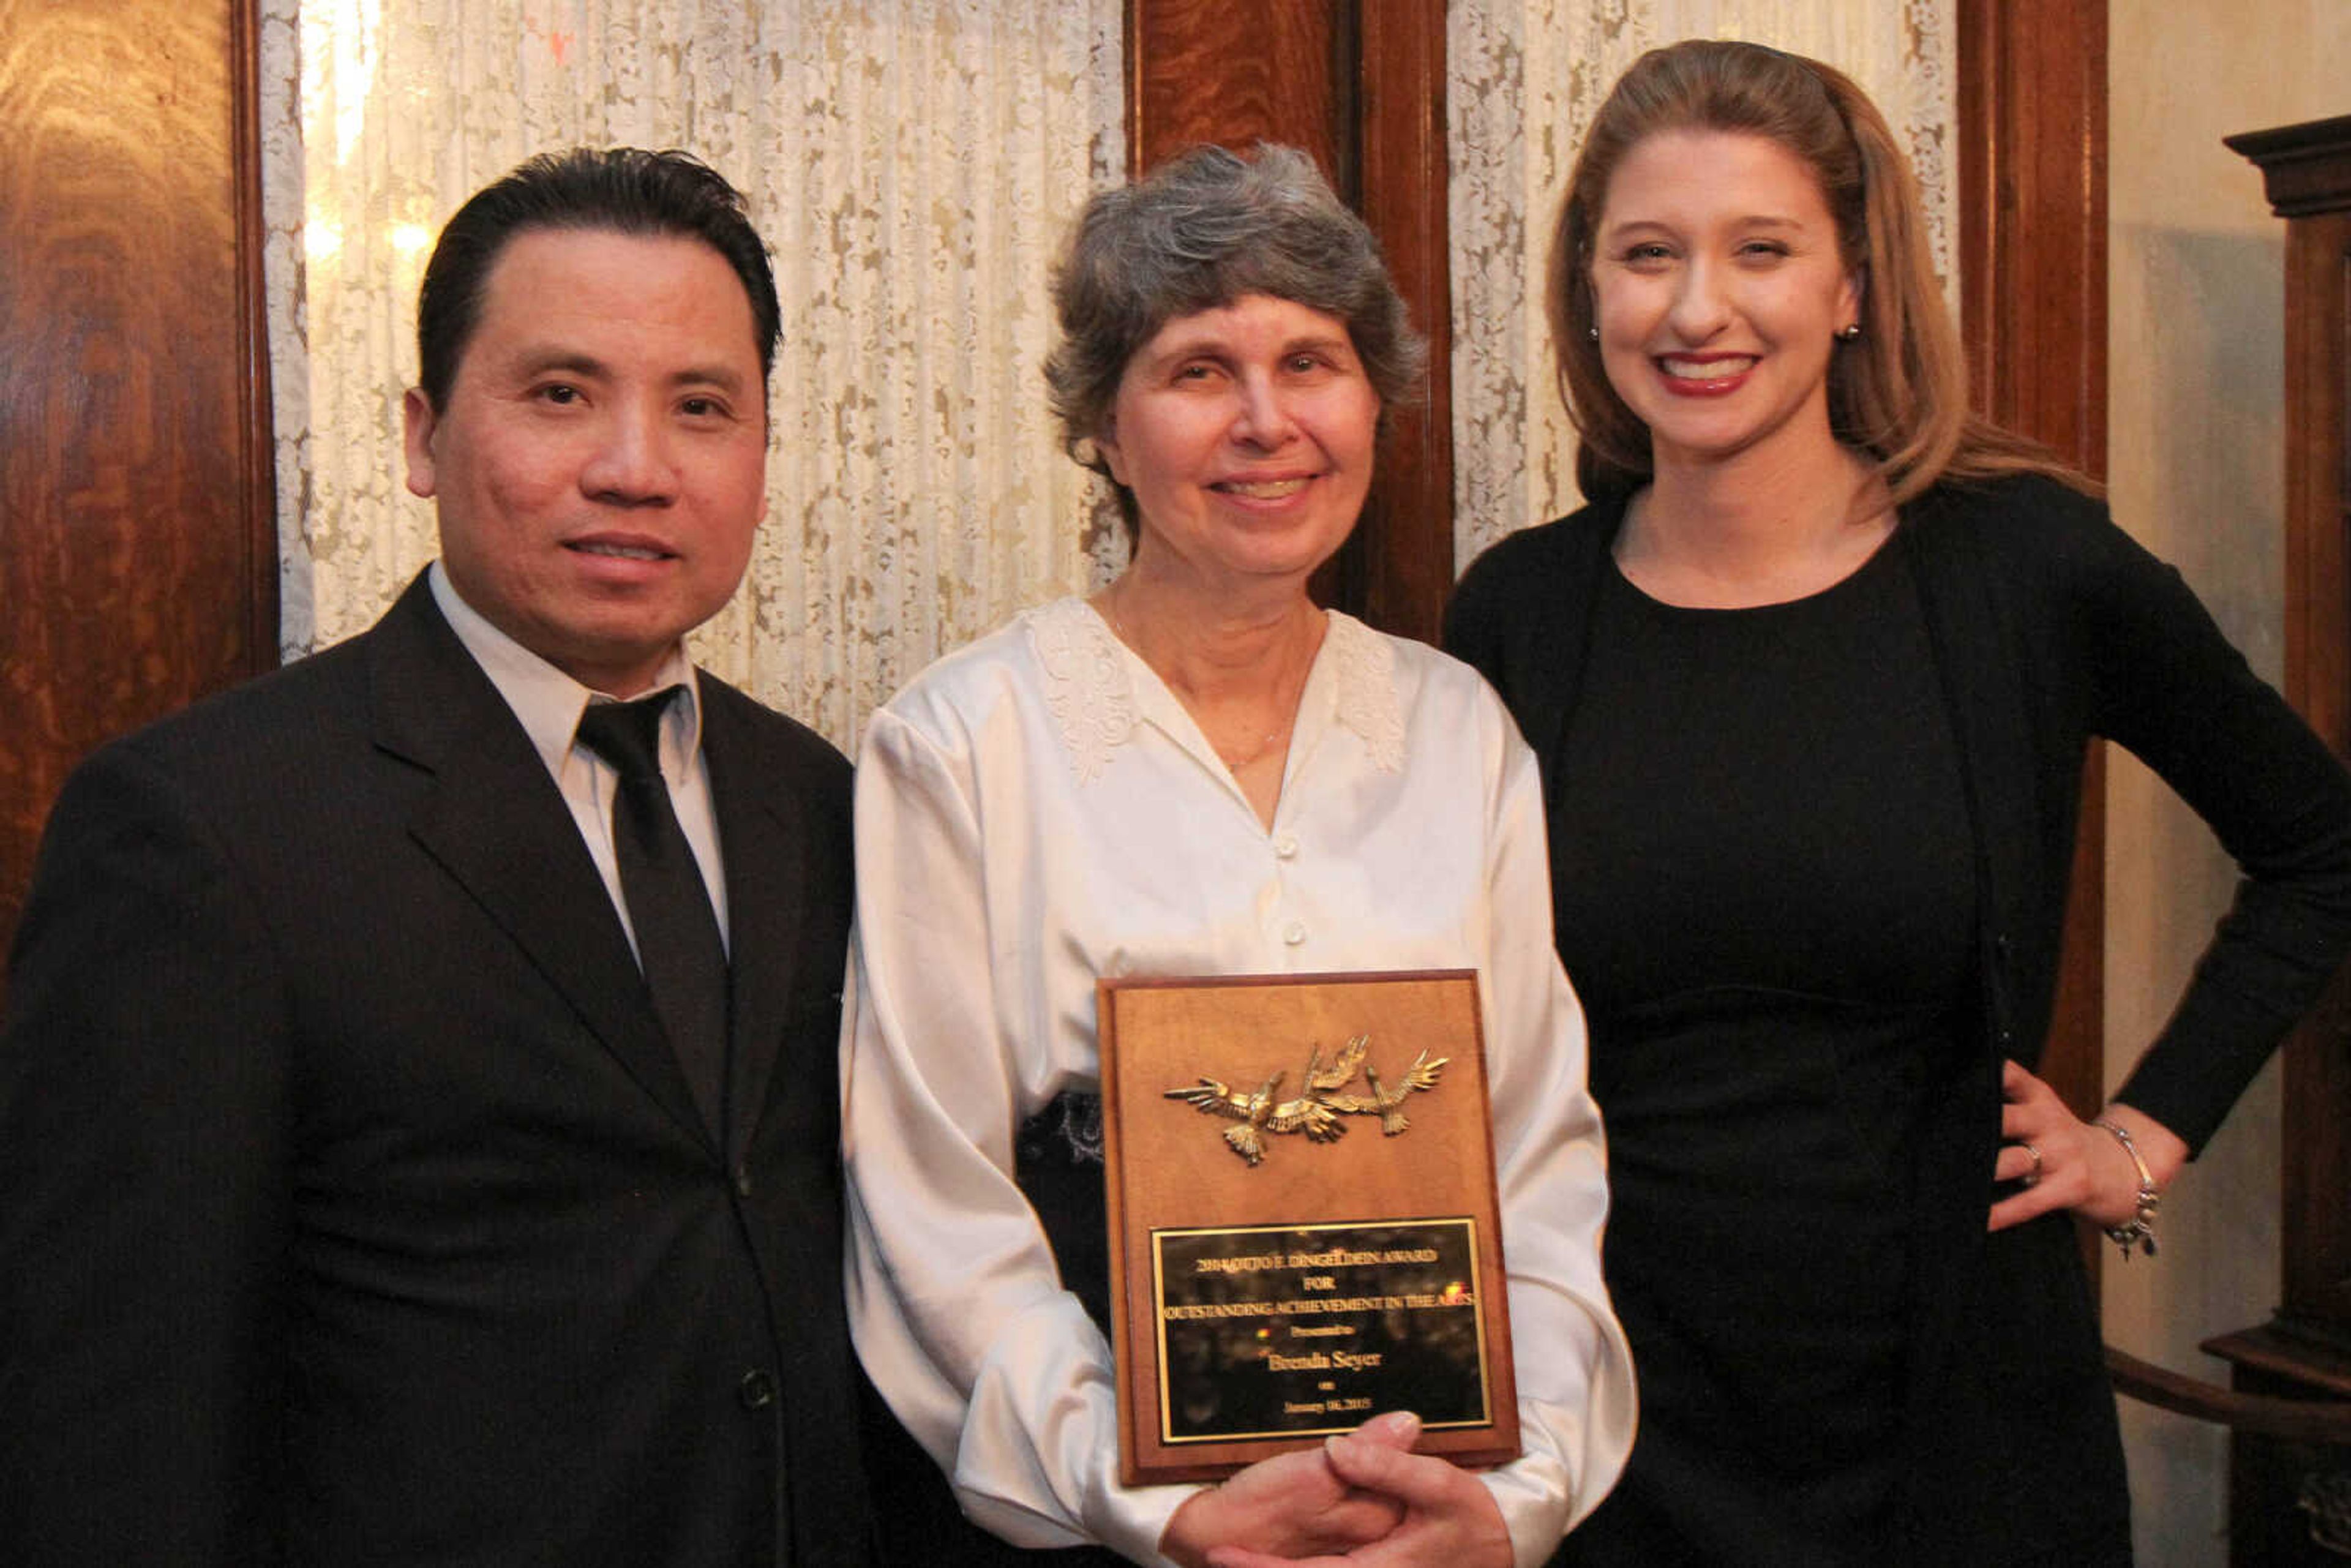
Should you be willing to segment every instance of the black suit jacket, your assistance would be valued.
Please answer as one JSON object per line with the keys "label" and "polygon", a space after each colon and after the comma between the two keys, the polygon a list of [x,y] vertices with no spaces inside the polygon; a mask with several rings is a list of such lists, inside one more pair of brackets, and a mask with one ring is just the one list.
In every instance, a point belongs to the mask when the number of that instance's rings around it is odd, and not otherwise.
{"label": "black suit jacket", "polygon": [[69,781],[52,817],[12,965],[0,1058],[0,1542],[13,1563],[839,1564],[868,1561],[853,1368],[841,1306],[835,1046],[851,882],[847,764],[820,738],[705,675],[703,733],[730,900],[736,1117],[722,1149],[704,1128],[580,832],[519,723],[444,622],[421,579],[371,632],[101,749]]}

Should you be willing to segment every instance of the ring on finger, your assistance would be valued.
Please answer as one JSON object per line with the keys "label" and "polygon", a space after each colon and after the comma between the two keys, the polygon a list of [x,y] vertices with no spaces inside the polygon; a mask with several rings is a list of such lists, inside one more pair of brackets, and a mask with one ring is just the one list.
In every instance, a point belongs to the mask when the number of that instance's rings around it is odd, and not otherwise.
{"label": "ring on finger", "polygon": [[2022,1185],[2029,1187],[2036,1184],[2040,1177],[2043,1162],[2042,1154],[2033,1144],[2028,1141],[2021,1141],[2020,1145],[2031,1161],[2030,1170],[2021,1178]]}

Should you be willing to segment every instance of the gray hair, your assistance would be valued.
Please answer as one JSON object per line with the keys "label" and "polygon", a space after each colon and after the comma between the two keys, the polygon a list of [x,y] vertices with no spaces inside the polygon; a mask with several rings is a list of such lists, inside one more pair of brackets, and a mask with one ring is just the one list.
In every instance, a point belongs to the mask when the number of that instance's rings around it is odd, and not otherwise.
{"label": "gray hair", "polygon": [[[1081,465],[1108,473],[1091,440],[1105,427],[1129,359],[1171,320],[1259,294],[1299,304],[1341,319],[1383,409],[1415,401],[1426,363],[1426,344],[1413,329],[1369,228],[1336,197],[1308,155],[1292,147],[1265,142],[1248,160],[1214,144],[1195,148],[1128,185],[1097,193],[1082,211],[1054,274],[1053,293],[1061,337],[1045,366],[1052,409],[1061,423],[1065,448]],[[1119,497],[1133,523],[1132,498],[1122,489]]]}

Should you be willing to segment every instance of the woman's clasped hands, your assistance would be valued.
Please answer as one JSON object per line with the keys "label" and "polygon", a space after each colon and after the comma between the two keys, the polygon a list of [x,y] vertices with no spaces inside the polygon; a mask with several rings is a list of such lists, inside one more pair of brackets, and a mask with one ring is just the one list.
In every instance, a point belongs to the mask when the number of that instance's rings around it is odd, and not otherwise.
{"label": "woman's clasped hands", "polygon": [[1443,1564],[1447,1568],[1509,1568],[1513,1560],[1510,1540],[1492,1495],[1474,1475],[1440,1458],[1412,1453],[1421,1425],[1411,1413],[1392,1411],[1327,1441],[1322,1448],[1289,1453],[1256,1464],[1187,1500],[1169,1522],[1161,1550],[1186,1568],[1276,1568],[1299,1563],[1366,1564],[1387,1568]]}

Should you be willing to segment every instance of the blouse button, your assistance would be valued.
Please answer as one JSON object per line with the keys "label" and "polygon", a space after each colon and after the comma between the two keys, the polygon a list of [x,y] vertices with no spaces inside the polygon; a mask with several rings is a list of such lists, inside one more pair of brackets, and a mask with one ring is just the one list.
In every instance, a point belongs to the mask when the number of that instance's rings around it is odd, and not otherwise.
{"label": "blouse button", "polygon": [[1271,846],[1277,857],[1287,860],[1294,857],[1298,852],[1299,844],[1294,835],[1285,832],[1276,837]]}
{"label": "blouse button", "polygon": [[1283,929],[1281,935],[1285,943],[1291,946],[1301,945],[1307,938],[1307,929],[1303,923],[1292,920]]}

